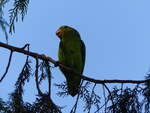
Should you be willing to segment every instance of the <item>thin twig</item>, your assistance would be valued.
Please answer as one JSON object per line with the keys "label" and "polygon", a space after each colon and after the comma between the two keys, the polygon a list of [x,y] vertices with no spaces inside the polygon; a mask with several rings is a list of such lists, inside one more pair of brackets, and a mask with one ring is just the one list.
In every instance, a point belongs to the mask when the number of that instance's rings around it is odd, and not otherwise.
{"label": "thin twig", "polygon": [[[107,101],[98,109],[96,109],[98,110],[93,113],[98,113],[96,112],[100,111],[100,109],[101,109],[105,106],[106,106],[109,101],[109,99],[107,99]],[[105,108],[105,113],[106,113],[106,109]]]}
{"label": "thin twig", "polygon": [[36,85],[38,92],[39,95],[42,95],[43,94],[41,90],[40,89],[38,79],[38,70],[39,66],[38,59],[36,59],[36,65],[35,78]]}
{"label": "thin twig", "polygon": [[81,83],[79,87],[79,93],[78,93],[76,101],[73,107],[70,112],[71,113],[75,113],[77,108],[78,103],[80,95],[80,90],[82,89],[80,89],[83,83],[83,80],[81,80]]}
{"label": "thin twig", "polygon": [[12,58],[13,51],[11,50],[8,63],[4,74],[3,75],[0,80],[1,83],[2,81],[5,77],[7,73],[10,66],[10,65]]}
{"label": "thin twig", "polygon": [[92,104],[91,105],[92,101],[92,97],[94,92],[95,86],[96,88],[96,83],[95,83],[92,89],[90,100],[90,107],[88,113],[90,113]]}
{"label": "thin twig", "polygon": [[[29,45],[30,44],[26,44],[22,49],[25,49],[27,46],[27,50],[29,53],[29,48],[30,50]],[[29,60],[29,55],[27,55],[26,60],[26,64]]]}
{"label": "thin twig", "polygon": [[50,98],[51,94],[51,74],[49,62],[46,61],[46,66],[47,64],[46,69],[47,67],[48,80],[48,95]]}
{"label": "thin twig", "polygon": [[[103,94],[105,102],[104,104],[105,108],[105,113],[106,113],[107,104],[106,101],[107,98],[106,97],[104,85],[102,85],[103,89]],[[102,105],[102,107],[103,107],[103,106]]]}
{"label": "thin twig", "polygon": [[121,85],[121,96],[123,92],[123,82]]}
{"label": "thin twig", "polygon": [[[111,91],[109,89],[106,84],[103,84],[104,86],[107,90],[110,96],[113,107],[115,105],[113,99]],[[113,110],[114,112],[114,107]]]}
{"label": "thin twig", "polygon": [[26,44],[20,49],[26,49],[24,48],[29,47],[27,48],[29,52],[29,48],[30,44]]}
{"label": "thin twig", "polygon": [[76,113],[76,111],[79,99],[80,95],[79,93],[78,93],[76,101],[72,109],[71,109],[70,113]]}

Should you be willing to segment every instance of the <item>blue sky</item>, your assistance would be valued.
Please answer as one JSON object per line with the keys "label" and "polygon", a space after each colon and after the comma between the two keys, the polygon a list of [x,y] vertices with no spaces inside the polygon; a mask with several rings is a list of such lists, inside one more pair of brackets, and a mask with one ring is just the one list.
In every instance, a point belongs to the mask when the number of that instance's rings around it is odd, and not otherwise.
{"label": "blue sky", "polygon": [[[68,25],[73,27],[77,29],[80,33],[81,37],[85,44],[87,52],[86,57],[86,63],[84,73],[86,75],[98,79],[129,79],[138,80],[143,79],[147,72],[150,67],[150,28],[150,6],[149,8],[150,0],[93,0],[95,1],[87,0],[76,0],[72,1],[68,0],[56,0],[50,1],[48,0],[43,3],[40,1],[30,1],[27,15],[25,17],[24,22],[18,22],[16,25],[16,31],[14,35],[10,35],[9,44],[19,47],[22,47],[25,43],[30,43],[30,49],[35,52],[47,55],[57,60],[57,56],[59,40],[55,34],[55,31],[62,25]],[[11,67],[7,76],[4,80],[0,85],[0,86],[4,91],[0,93],[0,97],[7,98],[7,94],[13,90],[14,84],[17,76],[21,70],[20,70],[23,65],[24,55],[19,54],[15,53],[13,59]],[[25,94],[25,100],[30,101],[34,99],[33,95],[37,93],[36,91],[32,90],[35,86],[33,78],[32,82],[26,85]],[[0,55],[0,59],[2,59],[0,67],[0,73],[2,74],[5,70],[4,66],[6,65],[7,61],[8,52],[4,49],[0,48],[1,54]],[[59,72],[58,67],[52,70],[54,78],[52,83],[59,83],[64,80],[63,75]],[[55,96],[56,103],[60,103],[61,105],[65,105],[69,102],[73,103],[73,99],[70,97],[62,99],[66,101],[64,102],[58,100],[63,100]],[[57,91],[55,87],[53,87],[54,92],[53,97]],[[4,42],[5,38],[0,38]],[[5,37],[1,33],[1,37]],[[66,107],[66,111],[68,110]],[[7,17],[7,11],[6,14]]]}

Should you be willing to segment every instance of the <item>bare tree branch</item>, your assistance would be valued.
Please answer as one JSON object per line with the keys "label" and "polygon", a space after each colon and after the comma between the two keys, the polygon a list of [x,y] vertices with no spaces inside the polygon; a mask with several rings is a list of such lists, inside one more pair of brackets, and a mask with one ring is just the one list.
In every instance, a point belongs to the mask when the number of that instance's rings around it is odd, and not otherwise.
{"label": "bare tree branch", "polygon": [[57,61],[54,60],[50,57],[36,53],[27,51],[21,48],[16,47],[9,45],[8,45],[4,43],[0,42],[0,47],[2,47],[10,50],[13,51],[25,54],[33,57],[36,58],[51,62],[52,63],[55,65],[57,65],[67,70],[72,72],[73,73],[78,74],[76,75],[81,76],[82,79],[85,80],[96,83],[97,84],[112,83],[128,83],[137,84],[144,83],[150,80],[116,80],[118,79],[110,80],[99,80],[85,76],[86,75],[82,75],[82,74],[75,71],[73,69],[62,64],[57,62]]}
{"label": "bare tree branch", "polygon": [[35,77],[36,87],[38,91],[38,94],[41,95],[43,94],[41,90],[40,89],[38,79],[38,73],[39,63],[37,57],[36,59],[36,66]]}
{"label": "bare tree branch", "polygon": [[2,81],[6,75],[10,66],[11,61],[12,57],[13,51],[11,50],[8,63],[4,74],[3,75],[0,80],[1,83]]}

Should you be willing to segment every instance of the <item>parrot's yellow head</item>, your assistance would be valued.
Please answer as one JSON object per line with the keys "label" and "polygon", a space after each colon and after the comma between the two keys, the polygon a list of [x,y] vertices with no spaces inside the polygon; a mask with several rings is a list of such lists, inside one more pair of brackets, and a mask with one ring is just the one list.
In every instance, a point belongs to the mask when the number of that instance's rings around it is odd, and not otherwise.
{"label": "parrot's yellow head", "polygon": [[64,25],[65,26],[61,26],[56,32],[56,34],[60,39],[60,40],[66,37],[70,37],[70,38],[75,36],[79,36],[79,35],[78,31],[71,27]]}

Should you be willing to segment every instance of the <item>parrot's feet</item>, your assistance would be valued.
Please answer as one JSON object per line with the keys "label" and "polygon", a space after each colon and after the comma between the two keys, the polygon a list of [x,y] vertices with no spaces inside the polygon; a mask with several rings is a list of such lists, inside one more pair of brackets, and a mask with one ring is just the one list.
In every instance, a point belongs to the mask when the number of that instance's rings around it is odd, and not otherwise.
{"label": "parrot's feet", "polygon": [[59,61],[56,61],[55,65],[54,63],[54,67],[58,67],[59,65]]}

